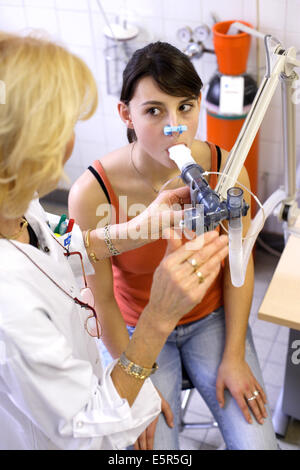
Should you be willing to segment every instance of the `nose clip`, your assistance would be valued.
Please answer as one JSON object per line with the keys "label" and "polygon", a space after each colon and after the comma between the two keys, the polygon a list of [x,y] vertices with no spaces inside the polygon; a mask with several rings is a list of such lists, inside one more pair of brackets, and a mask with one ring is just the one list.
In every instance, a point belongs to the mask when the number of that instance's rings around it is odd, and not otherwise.
{"label": "nose clip", "polygon": [[179,135],[183,133],[185,131],[187,131],[187,127],[188,126],[184,125],[173,126],[168,125],[164,127],[164,135],[169,136],[173,134],[173,132],[179,132]]}

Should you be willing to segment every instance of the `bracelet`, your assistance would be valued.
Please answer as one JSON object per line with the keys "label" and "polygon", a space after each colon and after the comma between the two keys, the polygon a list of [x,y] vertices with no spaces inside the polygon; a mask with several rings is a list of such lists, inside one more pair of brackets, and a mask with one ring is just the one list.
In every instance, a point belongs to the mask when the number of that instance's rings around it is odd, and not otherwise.
{"label": "bracelet", "polygon": [[[92,230],[93,229],[89,229],[85,232],[84,239],[84,244],[87,249],[90,247],[90,233]],[[94,252],[89,252],[88,255],[94,263],[98,262],[99,260],[96,256]]]}
{"label": "bracelet", "polygon": [[153,366],[151,369],[142,367],[130,361],[125,355],[123,352],[119,359],[118,364],[126,373],[138,379],[143,380],[145,379],[154,373],[155,373],[158,368],[157,362],[156,364],[155,362]]}
{"label": "bracelet", "polygon": [[109,231],[110,227],[110,225],[106,225],[104,228],[104,240],[106,244],[111,255],[114,256],[119,255],[120,253],[114,246],[111,240]]}

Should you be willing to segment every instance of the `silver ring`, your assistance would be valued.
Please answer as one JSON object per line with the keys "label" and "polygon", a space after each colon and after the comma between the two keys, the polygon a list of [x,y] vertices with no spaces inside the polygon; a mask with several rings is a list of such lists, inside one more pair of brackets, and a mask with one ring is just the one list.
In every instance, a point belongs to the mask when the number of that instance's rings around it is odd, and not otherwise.
{"label": "silver ring", "polygon": [[253,393],[253,394],[255,397],[259,396],[259,391],[257,390],[256,389]]}
{"label": "silver ring", "polygon": [[247,402],[248,401],[256,400],[256,396],[254,395],[249,398],[247,398]]}

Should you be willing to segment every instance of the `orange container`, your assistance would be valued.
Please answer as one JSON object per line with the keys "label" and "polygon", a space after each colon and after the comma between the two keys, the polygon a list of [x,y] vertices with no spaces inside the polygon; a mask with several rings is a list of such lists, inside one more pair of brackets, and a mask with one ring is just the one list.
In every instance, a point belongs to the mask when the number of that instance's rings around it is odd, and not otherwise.
{"label": "orange container", "polygon": [[[223,74],[230,75],[239,75],[246,72],[247,64],[251,41],[251,36],[248,34],[243,32],[233,35],[228,35],[226,34],[231,24],[238,20],[232,20],[217,23],[212,27],[215,52],[216,53],[219,71]],[[238,21],[250,27],[254,27],[251,24],[243,21]]]}

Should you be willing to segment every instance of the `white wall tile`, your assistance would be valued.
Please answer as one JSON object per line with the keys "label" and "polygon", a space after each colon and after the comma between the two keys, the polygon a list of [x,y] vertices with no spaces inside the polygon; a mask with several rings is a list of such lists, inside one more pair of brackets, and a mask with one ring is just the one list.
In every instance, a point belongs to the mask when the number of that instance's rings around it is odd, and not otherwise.
{"label": "white wall tile", "polygon": [[100,159],[107,153],[107,148],[105,143],[104,142],[98,143],[100,142],[93,142],[81,140],[80,142],[82,157],[83,166],[86,168],[94,162],[95,160]]}
{"label": "white wall tile", "polygon": [[0,6],[0,30],[8,32],[18,33],[23,31],[26,27],[26,19],[24,9],[17,6]]}
{"label": "white wall tile", "polygon": [[[285,27],[286,3],[286,0],[260,0],[260,20],[261,30],[267,33],[269,28],[274,29],[281,30],[283,31]],[[291,1],[289,0],[288,3]]]}
{"label": "white wall tile", "polygon": [[107,152],[110,152],[118,148],[128,144],[126,133],[126,127],[119,117],[105,116],[104,123],[105,132],[107,137],[106,143],[107,147]]}
{"label": "white wall tile", "polygon": [[[300,53],[300,24],[299,26],[299,33],[291,33],[287,32],[285,38],[285,46],[286,48],[295,47],[297,51],[299,51]],[[299,10],[299,15],[300,13],[300,8]],[[298,58],[299,60],[299,55]]]}
{"label": "white wall tile", "polygon": [[56,13],[54,9],[46,8],[41,8],[37,7],[27,6],[25,9],[27,21],[27,27],[42,30],[48,33],[54,40],[60,37],[59,25],[57,19]]}
{"label": "white wall tile", "polygon": [[84,12],[78,12],[62,10],[58,10],[58,15],[60,28],[62,39],[66,44],[70,44],[84,46],[92,46],[91,23],[90,25],[89,14]]}
{"label": "white wall tile", "polygon": [[242,19],[247,22],[251,23],[256,30],[257,26],[257,0],[244,0],[243,3],[243,15]]}
{"label": "white wall tile", "polygon": [[76,130],[75,128],[76,135],[78,139],[83,140],[95,142],[105,142],[105,130],[104,125],[103,116],[97,113],[88,120],[84,121],[79,121],[76,125]]}
{"label": "white wall tile", "polygon": [[151,18],[144,17],[140,21],[136,20],[135,23],[139,30],[139,34],[136,40],[140,42],[145,44],[163,39],[164,33],[164,27],[163,18],[161,17],[156,18],[155,21]]}
{"label": "white wall tile", "polygon": [[50,8],[50,7],[54,8],[55,6],[55,0],[24,0],[24,5],[27,6],[32,6],[44,8]]}
{"label": "white wall tile", "polygon": [[81,166],[78,166],[72,163],[69,164],[65,165],[65,172],[68,178],[69,178],[69,182],[62,180],[59,182],[58,189],[62,189],[69,190],[76,180],[82,175],[85,170],[85,168]]}
{"label": "white wall tile", "polygon": [[300,29],[300,23],[299,19],[300,15],[300,0],[289,0],[287,1],[286,24],[286,29],[288,32],[295,33],[299,33]]}
{"label": "white wall tile", "polygon": [[259,173],[276,174],[281,174],[283,170],[283,159],[282,146],[282,142],[267,141],[260,139],[259,160]]}
{"label": "white wall tile", "polygon": [[0,0],[0,5],[13,6],[23,6],[23,0]]}
{"label": "white wall tile", "polygon": [[57,9],[68,10],[87,11],[89,6],[88,4],[89,0],[55,0],[56,7]]}
{"label": "white wall tile", "polygon": [[[126,11],[127,4],[127,0],[100,0],[100,2],[105,13],[112,13],[117,14],[118,12],[122,12]],[[91,11],[95,12],[99,12],[100,10],[97,0],[89,0]],[[129,0],[129,5],[131,1],[132,0]]]}
{"label": "white wall tile", "polygon": [[217,16],[217,20],[220,21],[243,19],[243,15],[244,9],[243,1],[239,0],[222,1],[218,0],[203,0],[203,23],[211,22],[211,13],[213,13]]}
{"label": "white wall tile", "polygon": [[[168,0],[164,0],[163,2],[160,0],[129,0],[126,4],[128,12],[134,14],[138,18],[146,18],[153,17],[160,18],[163,14],[163,3]],[[174,1],[173,3],[173,9],[174,7]],[[178,8],[178,5],[175,6]]]}
{"label": "white wall tile", "polygon": [[283,138],[282,123],[282,111],[280,107],[270,106],[267,111],[262,122],[260,130],[260,136],[261,140],[265,140],[271,142],[282,143]]}
{"label": "white wall tile", "polygon": [[174,0],[163,0],[162,4],[163,8],[162,15],[163,13],[164,18],[169,19],[182,20],[182,19],[194,21],[202,22],[202,13],[201,2],[198,0],[188,0],[188,2],[174,2]]}

